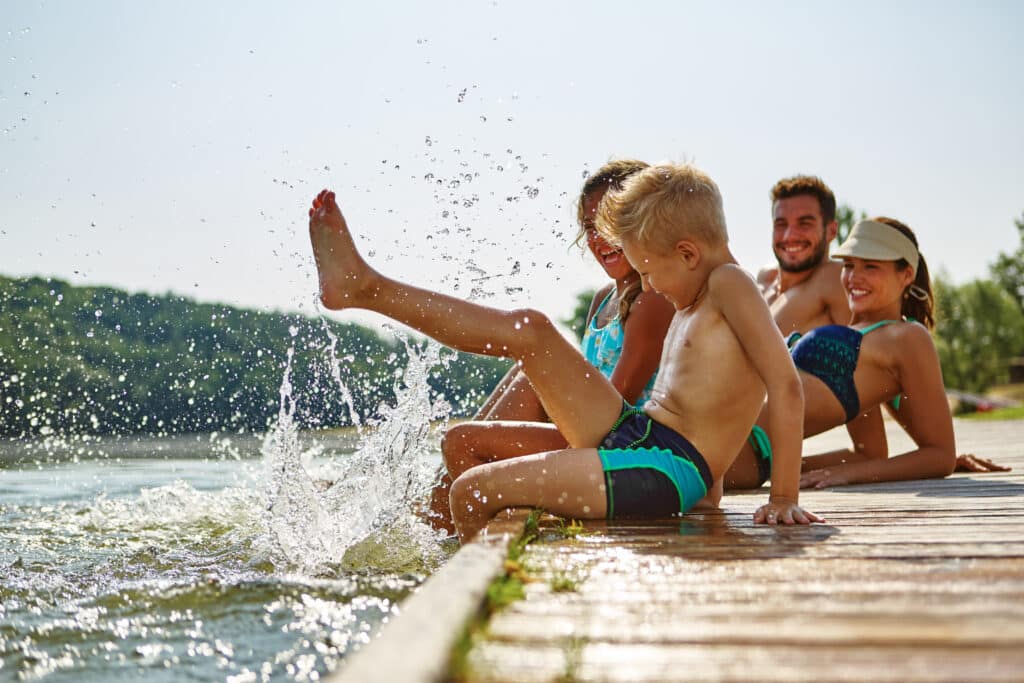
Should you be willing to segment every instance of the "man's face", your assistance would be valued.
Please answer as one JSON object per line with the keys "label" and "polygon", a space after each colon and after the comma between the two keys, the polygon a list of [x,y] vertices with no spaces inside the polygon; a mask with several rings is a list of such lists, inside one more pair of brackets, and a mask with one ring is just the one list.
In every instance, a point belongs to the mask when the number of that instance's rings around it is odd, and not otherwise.
{"label": "man's face", "polygon": [[787,272],[802,272],[815,269],[827,256],[829,243],[834,236],[835,226],[834,222],[829,226],[824,226],[818,199],[812,195],[798,195],[776,201],[773,206],[773,250],[780,269]]}

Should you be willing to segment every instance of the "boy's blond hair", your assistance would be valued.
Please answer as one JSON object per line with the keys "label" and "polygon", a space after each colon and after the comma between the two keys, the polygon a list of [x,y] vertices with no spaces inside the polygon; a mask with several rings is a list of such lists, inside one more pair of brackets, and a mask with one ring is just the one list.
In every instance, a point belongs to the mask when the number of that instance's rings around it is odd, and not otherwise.
{"label": "boy's blond hair", "polygon": [[645,169],[628,177],[620,191],[609,191],[602,202],[597,222],[598,231],[608,240],[618,245],[627,238],[654,250],[671,251],[681,239],[695,239],[711,247],[726,246],[728,238],[721,195],[715,182],[704,172],[689,164],[659,164]]}

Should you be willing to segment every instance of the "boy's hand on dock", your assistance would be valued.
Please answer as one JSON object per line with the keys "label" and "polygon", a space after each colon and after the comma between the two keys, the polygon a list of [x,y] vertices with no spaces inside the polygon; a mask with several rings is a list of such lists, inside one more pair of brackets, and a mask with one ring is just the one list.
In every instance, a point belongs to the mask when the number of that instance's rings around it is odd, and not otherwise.
{"label": "boy's hand on dock", "polygon": [[802,508],[794,501],[773,498],[765,505],[760,507],[754,514],[754,524],[762,523],[772,525],[783,524],[787,525],[800,524],[810,524],[814,522],[825,522],[824,518]]}

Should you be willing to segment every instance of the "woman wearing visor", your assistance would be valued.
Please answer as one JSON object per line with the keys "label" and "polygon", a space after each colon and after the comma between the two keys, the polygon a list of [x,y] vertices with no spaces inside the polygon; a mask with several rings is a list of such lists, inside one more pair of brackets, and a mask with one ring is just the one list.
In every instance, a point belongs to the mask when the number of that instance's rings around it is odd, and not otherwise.
{"label": "woman wearing visor", "polygon": [[[954,470],[956,456],[953,426],[937,353],[930,332],[934,325],[934,305],[929,274],[912,229],[894,219],[882,217],[858,222],[833,257],[843,261],[841,277],[852,315],[849,325],[827,325],[787,340],[802,381],[805,400],[804,436],[809,437],[845,423],[854,447],[803,457],[801,488],[821,488],[847,484],[945,477]],[[725,488],[752,488],[762,485],[770,471],[771,445],[761,427],[756,425],[750,439],[725,479]],[[882,404],[913,440],[917,448],[890,457],[881,411],[870,410]]]}

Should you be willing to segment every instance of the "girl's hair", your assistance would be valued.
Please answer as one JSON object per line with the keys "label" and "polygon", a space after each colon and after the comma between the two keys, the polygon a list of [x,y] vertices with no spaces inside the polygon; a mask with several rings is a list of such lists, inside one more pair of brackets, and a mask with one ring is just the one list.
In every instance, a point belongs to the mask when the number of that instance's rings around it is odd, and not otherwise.
{"label": "girl's hair", "polygon": [[[919,259],[915,280],[904,293],[904,299],[900,313],[906,318],[912,318],[923,324],[930,330],[934,329],[935,323],[934,298],[928,269],[925,259],[918,248]],[[897,220],[887,217],[877,217],[870,220],[888,225],[898,230],[910,239],[917,248],[918,242],[915,234],[908,226]],[[910,265],[905,259],[900,259],[896,261],[896,268],[906,268]]]}
{"label": "girl's hair", "polygon": [[[620,191],[626,179],[649,166],[646,162],[630,159],[620,159],[607,162],[585,180],[577,201],[577,214],[578,232],[573,243],[579,246],[585,238],[588,226],[585,222],[584,202],[588,196],[597,191]],[[620,321],[624,323],[628,316],[633,303],[642,291],[642,284],[639,278],[629,284],[619,293],[618,314]]]}

